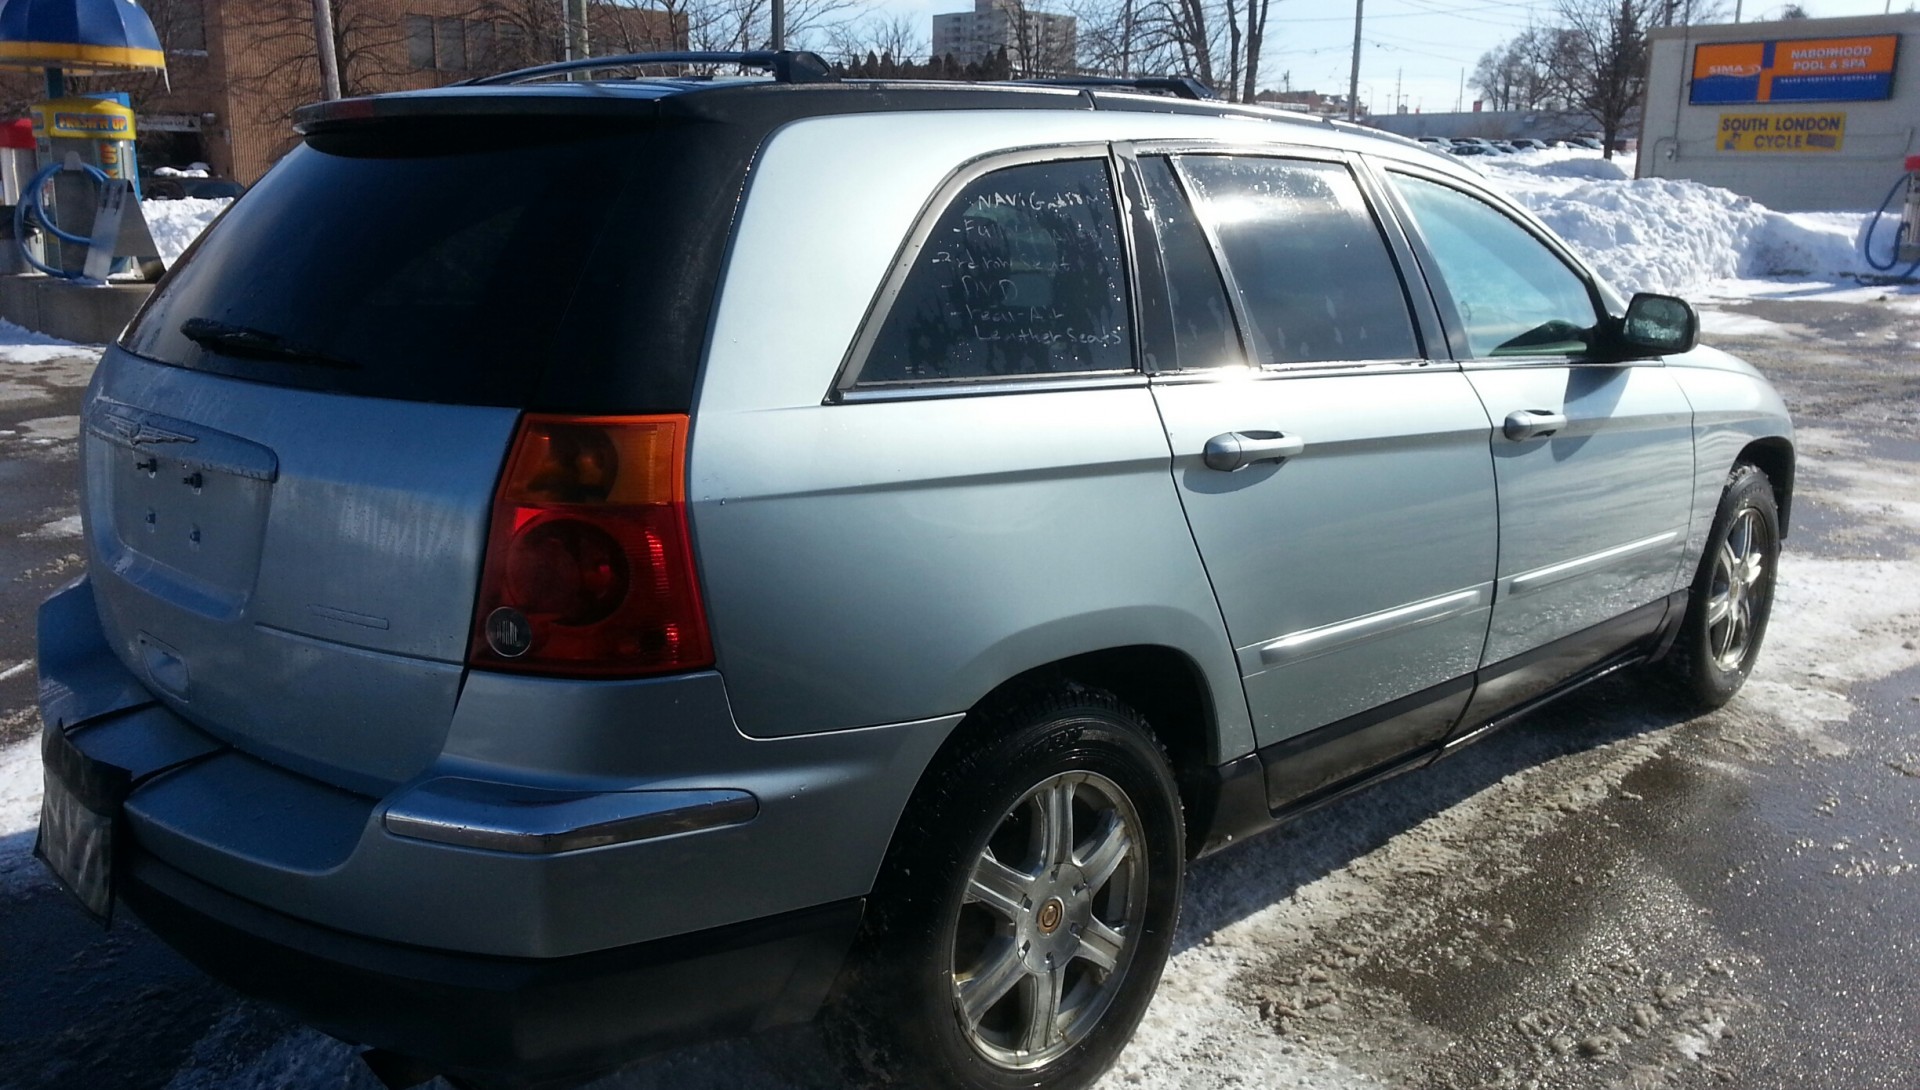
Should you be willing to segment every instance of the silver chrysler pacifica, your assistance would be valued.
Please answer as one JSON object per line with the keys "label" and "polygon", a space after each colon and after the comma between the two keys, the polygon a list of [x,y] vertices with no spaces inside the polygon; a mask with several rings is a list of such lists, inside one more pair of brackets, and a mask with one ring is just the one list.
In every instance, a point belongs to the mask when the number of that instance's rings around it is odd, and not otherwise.
{"label": "silver chrysler pacifica", "polygon": [[[670,1043],[822,1018],[855,1080],[952,1090],[1085,1087],[1112,1063],[1144,1012],[1168,955],[1187,861],[1457,749],[1607,672],[1646,669],[1696,710],[1728,701],[1753,667],[1766,626],[1795,473],[1791,426],[1779,397],[1750,366],[1703,346],[1688,303],[1649,293],[1622,300],[1526,211],[1419,144],[1320,119],[1216,102],[1182,79],[1028,85],[840,81],[810,53],[599,58],[300,111],[300,144],[204,235],[102,361],[84,403],[82,503],[89,573],[43,605],[38,630],[46,788],[37,852],[92,913],[124,906],[212,975],[356,1044],[394,1087],[441,1074],[464,1086],[567,1083]],[[635,65],[693,61],[764,67],[770,79],[631,78]]]}

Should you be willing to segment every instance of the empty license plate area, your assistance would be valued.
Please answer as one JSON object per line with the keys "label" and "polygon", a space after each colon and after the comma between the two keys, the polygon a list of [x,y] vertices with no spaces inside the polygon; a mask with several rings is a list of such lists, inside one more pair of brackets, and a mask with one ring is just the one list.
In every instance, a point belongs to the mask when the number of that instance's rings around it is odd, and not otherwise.
{"label": "empty license plate area", "polygon": [[131,777],[125,770],[93,761],[80,752],[57,726],[43,731],[42,752],[45,783],[35,854],[45,861],[64,886],[95,916],[103,920],[110,918],[113,896],[114,836],[120,808],[128,792]]}
{"label": "empty license plate area", "polygon": [[167,582],[170,575],[192,592],[180,603],[218,614],[236,606],[254,584],[277,461],[271,450],[236,436],[102,399],[94,404],[87,420],[92,446],[88,453],[88,482],[96,488],[93,515],[107,514],[111,525],[95,529],[95,540],[122,555],[107,557],[113,570],[134,581]]}

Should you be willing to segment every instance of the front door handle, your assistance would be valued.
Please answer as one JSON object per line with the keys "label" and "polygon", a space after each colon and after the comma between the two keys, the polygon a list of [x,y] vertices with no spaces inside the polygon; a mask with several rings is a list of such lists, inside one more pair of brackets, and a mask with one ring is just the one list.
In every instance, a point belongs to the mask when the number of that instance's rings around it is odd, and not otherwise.
{"label": "front door handle", "polygon": [[1284,460],[1301,454],[1306,446],[1302,438],[1269,431],[1223,433],[1208,440],[1203,451],[1204,465],[1215,470],[1231,472],[1259,462]]}
{"label": "front door handle", "polygon": [[1518,441],[1549,436],[1566,427],[1568,421],[1563,413],[1546,410],[1518,410],[1506,415],[1503,430],[1506,439]]}

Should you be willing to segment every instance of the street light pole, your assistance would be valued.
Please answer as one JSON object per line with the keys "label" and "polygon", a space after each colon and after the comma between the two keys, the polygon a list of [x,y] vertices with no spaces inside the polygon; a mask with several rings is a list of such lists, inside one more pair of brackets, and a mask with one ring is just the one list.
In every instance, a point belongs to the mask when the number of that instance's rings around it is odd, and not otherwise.
{"label": "street light pole", "polygon": [[771,0],[771,14],[770,47],[776,51],[785,49],[786,26],[785,0]]}
{"label": "street light pole", "polygon": [[566,60],[581,60],[590,56],[588,36],[586,0],[564,0]]}
{"label": "street light pole", "polygon": [[342,89],[335,46],[334,26],[331,9],[331,0],[312,0],[312,7],[318,60],[325,98],[329,100],[342,98]]}
{"label": "street light pole", "polygon": [[1355,26],[1350,78],[1347,115],[1349,121],[1357,121],[1357,101],[1358,79],[1362,41],[1362,14],[1363,0],[1355,0]]}

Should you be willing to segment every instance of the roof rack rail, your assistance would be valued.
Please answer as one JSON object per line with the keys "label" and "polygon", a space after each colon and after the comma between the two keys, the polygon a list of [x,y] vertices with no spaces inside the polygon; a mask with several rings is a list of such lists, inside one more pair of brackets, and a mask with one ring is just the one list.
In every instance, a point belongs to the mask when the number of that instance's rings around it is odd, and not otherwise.
{"label": "roof rack rail", "polygon": [[1192,77],[1165,76],[1151,77],[1085,77],[1062,77],[1032,78],[1006,81],[1013,84],[1054,86],[1085,89],[1132,90],[1195,100],[1212,100],[1217,98],[1215,92],[1205,84]]}
{"label": "roof rack rail", "polygon": [[839,78],[824,59],[813,52],[757,50],[753,51],[684,51],[597,56],[540,65],[461,81],[463,85],[490,85],[519,84],[552,75],[597,69],[649,65],[690,64],[733,65],[766,70],[779,83],[839,83]]}

